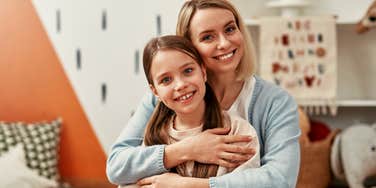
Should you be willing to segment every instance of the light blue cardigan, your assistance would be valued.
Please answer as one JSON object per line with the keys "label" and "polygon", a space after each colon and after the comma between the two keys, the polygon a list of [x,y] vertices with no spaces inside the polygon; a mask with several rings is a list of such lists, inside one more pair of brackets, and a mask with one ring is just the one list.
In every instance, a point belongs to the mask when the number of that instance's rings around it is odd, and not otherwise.
{"label": "light blue cardigan", "polygon": [[[298,139],[300,135],[300,130],[298,124],[298,117],[297,106],[292,97],[283,90],[278,87],[255,76],[256,80],[252,98],[249,107],[249,116],[250,122],[254,127],[258,135],[260,145],[261,167],[227,174],[219,177],[213,177],[209,179],[210,188],[236,188],[240,187],[275,188],[294,188],[296,184],[299,169],[300,159],[300,151]],[[144,97],[141,104],[120,135],[117,139],[108,156],[106,173],[110,181],[115,184],[121,185],[133,183],[140,179],[169,171],[164,168],[163,159],[165,145],[158,145],[147,147],[141,147],[145,126],[151,115],[156,103],[156,98],[149,92]]]}

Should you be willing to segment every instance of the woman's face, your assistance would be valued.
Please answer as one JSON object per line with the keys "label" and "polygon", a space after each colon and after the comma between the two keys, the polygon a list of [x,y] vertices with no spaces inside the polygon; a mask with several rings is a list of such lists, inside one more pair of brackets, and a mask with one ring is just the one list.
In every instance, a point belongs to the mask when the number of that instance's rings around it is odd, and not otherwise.
{"label": "woman's face", "polygon": [[195,60],[188,55],[177,50],[167,49],[158,51],[156,55],[154,56],[150,72],[153,82],[151,88],[154,94],[159,97],[164,104],[178,114],[190,114],[198,111],[199,108],[204,108],[205,104],[204,102],[206,74],[205,69],[198,64]]}
{"label": "woman's face", "polygon": [[203,9],[197,10],[191,20],[189,29],[192,42],[199,52],[203,59],[207,68],[217,75],[224,73],[234,72],[236,69],[244,53],[244,44],[243,36],[236,23],[235,17],[230,10],[218,8],[207,8]]}

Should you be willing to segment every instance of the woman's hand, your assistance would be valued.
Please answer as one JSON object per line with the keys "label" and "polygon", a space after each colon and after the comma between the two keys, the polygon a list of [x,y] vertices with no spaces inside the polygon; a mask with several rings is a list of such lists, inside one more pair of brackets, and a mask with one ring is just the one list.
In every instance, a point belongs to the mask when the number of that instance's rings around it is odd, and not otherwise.
{"label": "woman's hand", "polygon": [[[183,140],[172,145],[166,146],[165,151],[165,167],[170,168],[175,166],[183,162],[192,160],[207,164],[217,164],[217,165],[229,168],[234,168],[240,165],[251,158],[255,154],[255,150],[246,146],[241,146],[232,143],[243,142],[249,142],[253,139],[249,136],[233,135],[227,135],[230,130],[229,128],[216,128],[207,130],[195,136],[187,138]],[[176,158],[172,155],[178,155],[183,156],[178,160],[171,160]]]}
{"label": "woman's hand", "polygon": [[177,188],[175,187],[184,188],[193,188],[191,187],[199,188],[208,188],[209,186],[209,180],[204,178],[199,178],[183,177],[175,173],[163,173],[165,174],[157,175],[153,176],[142,179],[137,182],[137,186],[138,185],[142,188]]}

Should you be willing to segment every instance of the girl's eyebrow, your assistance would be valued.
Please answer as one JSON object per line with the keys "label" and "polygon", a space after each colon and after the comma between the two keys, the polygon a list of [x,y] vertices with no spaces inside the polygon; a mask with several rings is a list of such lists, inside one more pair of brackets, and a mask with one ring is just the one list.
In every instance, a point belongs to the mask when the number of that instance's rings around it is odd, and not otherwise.
{"label": "girl's eyebrow", "polygon": [[[183,64],[183,65],[178,68],[180,69],[184,69],[184,68],[193,64],[196,64],[196,62],[192,61],[190,61]],[[157,80],[161,79],[162,78],[167,74],[170,72],[164,72],[156,76]]]}
{"label": "girl's eyebrow", "polygon": [[162,78],[169,73],[167,72],[165,72],[161,74],[156,76],[156,80],[160,80]]}
{"label": "girl's eyebrow", "polygon": [[196,62],[191,61],[189,62],[188,62],[184,64],[181,66],[179,67],[182,68],[186,67],[192,64],[195,64]]}

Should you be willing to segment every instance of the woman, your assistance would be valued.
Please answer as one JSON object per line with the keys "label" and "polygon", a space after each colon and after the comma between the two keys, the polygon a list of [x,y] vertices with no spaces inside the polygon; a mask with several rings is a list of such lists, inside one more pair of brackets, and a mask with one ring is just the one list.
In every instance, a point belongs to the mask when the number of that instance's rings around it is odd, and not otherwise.
{"label": "woman", "polygon": [[203,59],[208,73],[208,82],[212,87],[222,108],[232,114],[237,114],[249,121],[254,127],[258,135],[260,147],[261,167],[245,170],[207,179],[199,178],[182,177],[176,174],[168,173],[168,169],[190,160],[208,164],[216,164],[227,167],[235,167],[239,165],[236,161],[244,155],[248,155],[253,152],[248,148],[234,147],[228,143],[247,141],[245,137],[224,135],[229,130],[215,129],[206,131],[189,140],[184,140],[171,145],[160,145],[145,147],[141,147],[142,137],[146,124],[154,108],[156,99],[150,93],[146,95],[136,112],[117,140],[110,153],[107,165],[107,171],[110,181],[117,184],[124,184],[133,183],[141,179],[138,184],[145,187],[151,186],[156,187],[295,187],[298,173],[300,156],[298,140],[300,133],[298,122],[297,106],[293,99],[283,90],[253,75],[253,69],[254,60],[249,35],[236,9],[227,0],[192,0],[185,3],[180,11],[177,28],[177,34],[190,39],[199,52]]}

